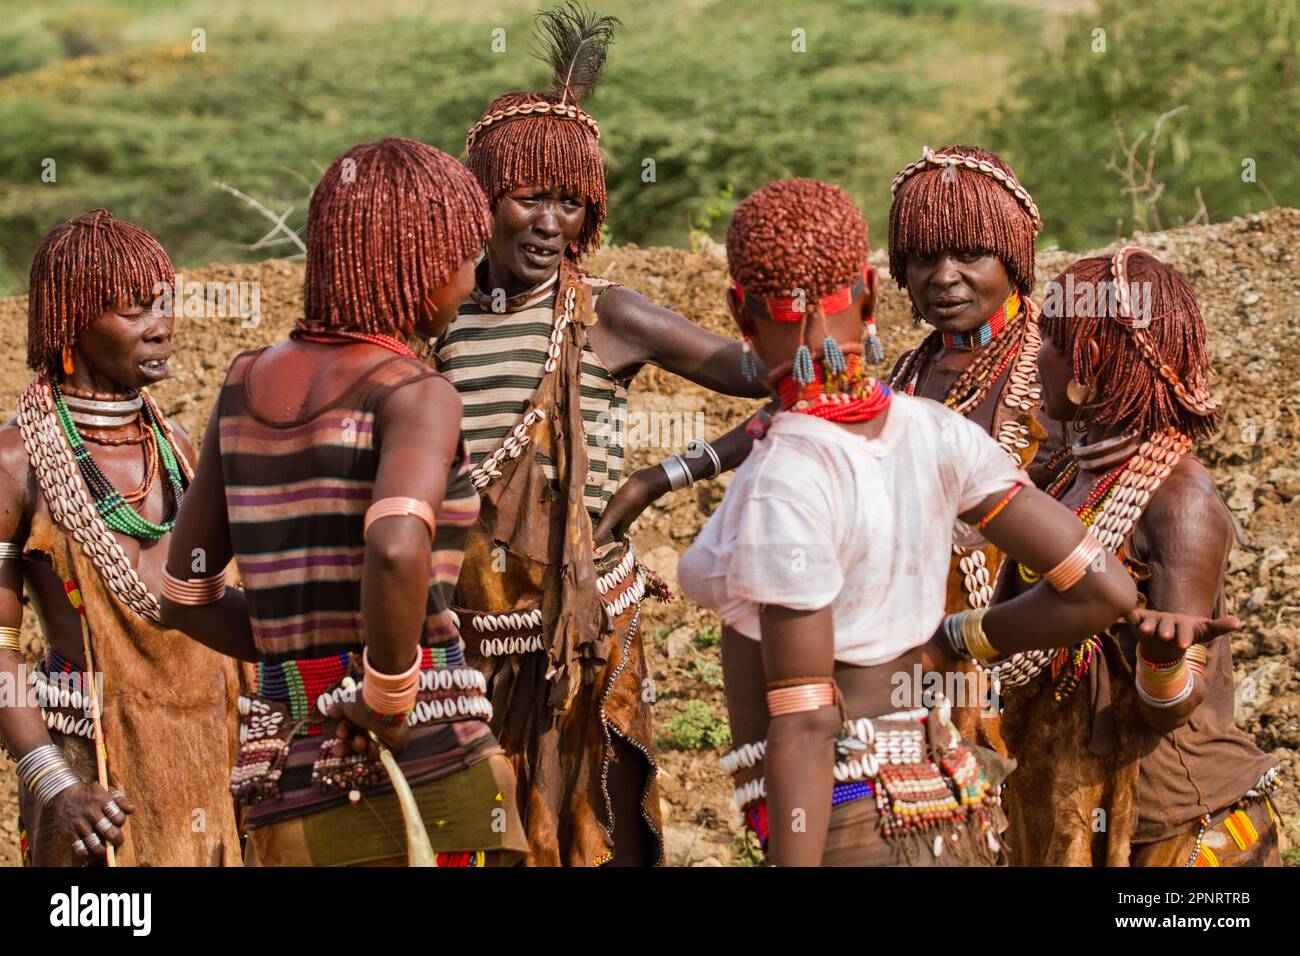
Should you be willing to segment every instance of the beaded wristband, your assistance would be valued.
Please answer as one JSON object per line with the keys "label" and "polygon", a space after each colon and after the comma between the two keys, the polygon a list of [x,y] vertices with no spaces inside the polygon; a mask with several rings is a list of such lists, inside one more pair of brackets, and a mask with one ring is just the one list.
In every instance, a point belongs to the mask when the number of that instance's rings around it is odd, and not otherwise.
{"label": "beaded wristband", "polygon": [[982,531],[992,520],[998,516],[1001,512],[1022,489],[1024,486],[1020,484],[1015,484],[1003,497],[976,525],[977,530]]}
{"label": "beaded wristband", "polygon": [[1043,578],[1057,591],[1063,593],[1077,584],[1083,577],[1088,567],[1102,552],[1102,547],[1089,531],[1085,531],[1085,535],[1067,557],[1050,570],[1044,573]]}
{"label": "beaded wristband", "polygon": [[367,537],[369,530],[373,523],[384,518],[396,516],[413,516],[423,521],[428,528],[432,540],[436,534],[435,516],[431,506],[425,501],[407,497],[389,497],[375,502],[366,510],[363,527],[363,540]]}
{"label": "beaded wristband", "polygon": [[1137,650],[1137,658],[1139,663],[1148,669],[1157,672],[1173,669],[1185,664],[1186,653],[1181,654],[1177,657],[1166,661],[1152,661],[1148,659],[1142,654],[1140,645]]}
{"label": "beaded wristband", "polygon": [[405,721],[409,716],[412,711],[409,710],[404,713],[384,713],[376,710],[367,703],[363,702],[366,711],[370,717],[388,725],[396,725]]}
{"label": "beaded wristband", "polygon": [[817,682],[777,688],[767,691],[766,696],[770,718],[774,718],[779,716],[812,711],[835,704],[835,692],[833,683]]}
{"label": "beaded wristband", "polygon": [[423,652],[418,647],[415,661],[407,671],[395,675],[382,673],[372,668],[368,658],[368,648],[363,653],[363,667],[365,678],[362,685],[362,698],[367,707],[380,714],[396,715],[401,714],[404,719],[414,706],[418,695],[420,670],[423,659]]}
{"label": "beaded wristband", "polygon": [[15,627],[0,627],[0,650],[9,650],[17,652],[21,652],[20,633],[20,629]]}
{"label": "beaded wristband", "polygon": [[175,604],[187,606],[207,606],[221,600],[226,590],[224,570],[212,575],[198,578],[182,579],[173,576],[164,567],[163,576],[163,597]]}
{"label": "beaded wristband", "polygon": [[1193,674],[1187,666],[1186,657],[1181,655],[1174,667],[1156,670],[1139,653],[1135,677],[1135,684],[1140,698],[1150,706],[1161,708],[1171,707],[1185,700],[1192,692],[1194,681]]}

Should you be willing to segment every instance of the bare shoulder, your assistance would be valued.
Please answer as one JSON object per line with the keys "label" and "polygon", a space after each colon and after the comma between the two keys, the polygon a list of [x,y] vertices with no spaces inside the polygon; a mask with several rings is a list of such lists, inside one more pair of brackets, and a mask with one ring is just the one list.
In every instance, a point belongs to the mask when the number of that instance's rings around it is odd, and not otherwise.
{"label": "bare shoulder", "polygon": [[1227,550],[1233,537],[1232,519],[1209,471],[1198,459],[1188,456],[1177,465],[1155,493],[1142,515],[1141,524],[1149,539],[1156,545],[1165,544],[1177,548]]}
{"label": "bare shoulder", "polygon": [[30,463],[16,419],[11,419],[0,428],[0,510],[10,514],[13,503],[18,503],[20,507],[25,506],[31,474]]}
{"label": "bare shoulder", "polygon": [[384,417],[390,422],[441,422],[453,414],[458,422],[462,412],[462,402],[460,394],[450,380],[440,374],[434,374],[397,387],[384,403]]}
{"label": "bare shoulder", "polygon": [[5,479],[24,474],[29,470],[29,462],[19,426],[16,419],[12,418],[0,427],[0,469]]}

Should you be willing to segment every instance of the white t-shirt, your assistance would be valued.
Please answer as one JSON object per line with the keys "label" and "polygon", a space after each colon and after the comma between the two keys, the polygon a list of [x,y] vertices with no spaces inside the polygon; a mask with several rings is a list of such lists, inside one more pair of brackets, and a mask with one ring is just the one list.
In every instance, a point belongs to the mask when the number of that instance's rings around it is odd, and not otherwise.
{"label": "white t-shirt", "polygon": [[937,402],[895,392],[882,433],[869,440],[829,421],[797,413],[780,414],[733,477],[721,504],[681,559],[677,574],[683,594],[719,613],[724,622],[751,639],[760,639],[759,606],[768,604],[806,611],[833,607],[835,660],[862,666],[886,662],[929,640],[944,614],[947,578],[955,539],[968,545],[978,540],[956,517],[991,495],[1030,480],[986,432]]}

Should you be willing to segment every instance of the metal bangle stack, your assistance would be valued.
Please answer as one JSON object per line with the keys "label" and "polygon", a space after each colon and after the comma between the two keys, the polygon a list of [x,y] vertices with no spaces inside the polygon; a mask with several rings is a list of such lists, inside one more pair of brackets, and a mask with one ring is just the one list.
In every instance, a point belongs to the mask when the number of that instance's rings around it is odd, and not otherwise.
{"label": "metal bangle stack", "polygon": [[81,782],[79,778],[69,765],[60,748],[52,743],[35,748],[18,761],[17,769],[20,781],[31,791],[39,805],[44,808],[62,791]]}
{"label": "metal bangle stack", "polygon": [[707,441],[693,439],[688,443],[685,456],[677,453],[662,462],[661,466],[668,478],[671,490],[675,491],[691,485],[697,480],[692,474],[686,461],[686,457],[697,457],[702,450],[708,456],[712,465],[712,473],[704,477],[708,480],[716,479],[722,472],[720,457]]}

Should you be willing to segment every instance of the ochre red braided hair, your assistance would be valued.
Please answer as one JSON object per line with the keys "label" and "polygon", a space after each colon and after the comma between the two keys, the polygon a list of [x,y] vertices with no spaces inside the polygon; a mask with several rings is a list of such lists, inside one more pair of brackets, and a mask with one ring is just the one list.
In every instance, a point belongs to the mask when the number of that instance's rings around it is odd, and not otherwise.
{"label": "ochre red braided hair", "polygon": [[151,303],[174,282],[174,271],[167,253],[149,232],[100,208],[59,224],[41,240],[31,266],[28,305],[28,366],[37,371],[49,371],[57,366],[63,349],[74,345],[81,331],[111,308]]}
{"label": "ochre red braided hair", "polygon": [[[928,255],[947,249],[979,252],[995,255],[1003,262],[1013,285],[1026,297],[1034,290],[1034,242],[1039,227],[1031,200],[1026,204],[1012,189],[989,174],[960,165],[940,166],[925,164],[897,184],[889,219],[889,272],[900,288],[906,289],[906,265],[909,258]],[[1014,172],[1006,162],[990,151],[966,145],[950,145],[934,151],[938,155],[982,161],[998,170],[1013,183],[1019,183]]]}
{"label": "ochre red braided hair", "polygon": [[345,328],[392,335],[406,335],[419,318],[419,308],[432,289],[446,284],[465,261],[476,256],[490,231],[491,221],[486,199],[471,174],[452,157],[431,146],[403,138],[388,138],[354,147],[332,162],[314,192],[309,206],[303,328]]}
{"label": "ochre red braided hair", "polygon": [[[1205,414],[1197,414],[1181,404],[1171,386],[1139,349],[1131,327],[1133,319],[1116,316],[1115,298],[1102,292],[1114,281],[1112,256],[1083,258],[1067,268],[1050,285],[1039,327],[1070,360],[1074,377],[1084,384],[1095,386],[1096,399],[1086,410],[1090,421],[1151,436],[1172,426],[1196,440],[1212,435],[1222,421],[1223,408],[1215,401]],[[1205,326],[1195,294],[1184,276],[1146,251],[1133,251],[1124,258],[1127,284],[1150,284],[1150,311],[1139,329],[1156,356],[1189,389],[1203,388],[1214,369],[1207,350]],[[1092,283],[1094,309],[1074,309],[1067,301],[1062,308],[1052,305],[1056,290],[1067,288],[1066,277],[1072,275],[1074,289]],[[1088,342],[1095,341],[1100,353],[1100,365],[1093,370]]]}
{"label": "ochre red braided hair", "polygon": [[726,244],[730,274],[747,295],[765,299],[791,297],[794,289],[801,289],[809,303],[854,283],[861,276],[868,253],[867,225],[853,199],[840,187],[817,180],[798,178],[773,182],[751,194],[737,206],[728,229]]}

